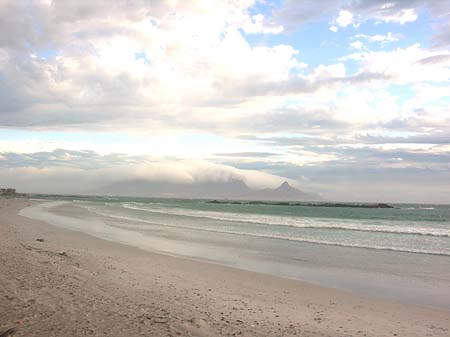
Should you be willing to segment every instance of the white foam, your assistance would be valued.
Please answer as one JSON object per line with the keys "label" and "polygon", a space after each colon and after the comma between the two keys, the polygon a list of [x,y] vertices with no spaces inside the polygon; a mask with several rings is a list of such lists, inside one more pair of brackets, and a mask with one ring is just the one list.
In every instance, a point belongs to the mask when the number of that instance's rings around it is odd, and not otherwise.
{"label": "white foam", "polygon": [[191,217],[204,218],[215,220],[248,223],[260,225],[286,226],[302,228],[336,229],[369,232],[377,232],[397,234],[403,234],[420,235],[442,237],[450,237],[450,230],[442,228],[423,227],[418,224],[409,227],[391,224],[395,221],[390,221],[391,225],[381,224],[366,223],[362,220],[355,221],[339,219],[309,218],[305,218],[282,216],[278,216],[255,214],[207,211],[170,208],[143,207],[132,203],[123,203],[122,206],[129,209],[148,212]]}

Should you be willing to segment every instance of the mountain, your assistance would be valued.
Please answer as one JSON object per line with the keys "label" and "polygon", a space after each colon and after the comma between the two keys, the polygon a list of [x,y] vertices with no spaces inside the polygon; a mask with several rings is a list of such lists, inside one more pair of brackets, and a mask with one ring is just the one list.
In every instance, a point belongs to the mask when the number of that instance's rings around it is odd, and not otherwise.
{"label": "mountain", "polygon": [[117,196],[156,197],[179,198],[221,199],[251,200],[272,201],[305,201],[320,200],[321,198],[317,195],[306,193],[293,187],[287,182],[285,182],[275,189],[268,188],[260,190],[251,190],[242,180],[233,179],[226,181],[215,182],[181,183],[177,183],[162,181],[151,181],[139,179],[122,181],[111,184],[90,192],[89,194]]}
{"label": "mountain", "polygon": [[293,187],[287,182],[285,180],[278,188],[272,189],[268,188],[260,190],[252,191],[250,194],[242,195],[240,199],[250,200],[273,201],[304,201],[321,200],[322,198],[318,195],[307,193]]}
{"label": "mountain", "polygon": [[189,184],[190,183],[177,183],[162,181],[152,181],[137,179],[136,180],[122,181],[111,184],[91,192],[90,194],[117,196],[157,197],[178,198],[202,198],[206,199],[213,198],[227,198],[248,193],[250,190],[245,183],[240,180],[233,179],[225,182],[201,182]]}

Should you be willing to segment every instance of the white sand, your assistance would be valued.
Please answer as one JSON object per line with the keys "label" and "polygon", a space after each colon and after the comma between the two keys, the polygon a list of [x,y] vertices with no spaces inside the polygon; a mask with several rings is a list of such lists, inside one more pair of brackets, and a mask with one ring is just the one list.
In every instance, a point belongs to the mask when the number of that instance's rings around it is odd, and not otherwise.
{"label": "white sand", "polygon": [[[450,336],[450,311],[426,308],[358,297],[349,293],[296,281],[200,262],[145,252],[138,249],[93,238],[81,233],[61,229],[17,215],[18,211],[33,202],[24,200],[0,199],[0,333],[11,327],[19,327],[16,336],[179,336],[234,336]],[[35,241],[43,237],[44,242]]]}

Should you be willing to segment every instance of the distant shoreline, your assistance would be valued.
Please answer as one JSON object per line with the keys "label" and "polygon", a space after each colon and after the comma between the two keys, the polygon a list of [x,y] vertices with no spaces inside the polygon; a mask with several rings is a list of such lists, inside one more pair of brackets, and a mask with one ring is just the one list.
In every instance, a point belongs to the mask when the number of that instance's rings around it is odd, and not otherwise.
{"label": "distant shoreline", "polygon": [[170,197],[166,196],[145,196],[123,195],[100,195],[68,194],[52,194],[30,193],[17,193],[14,195],[0,195],[0,198],[46,198],[50,197],[61,198],[90,198],[94,197],[99,198],[126,198],[149,199],[161,199],[168,200],[172,199],[179,200],[201,200],[207,203],[216,204],[257,205],[288,206],[321,207],[336,207],[354,208],[395,209],[397,204],[409,204],[413,205],[418,204],[429,204],[420,202],[412,203],[402,203],[398,202],[393,204],[380,202],[354,202],[350,201],[346,202],[331,202],[323,201],[319,202],[307,201],[274,201],[254,200],[232,199],[208,198],[196,198],[178,197],[174,196]]}
{"label": "distant shoreline", "polygon": [[251,201],[229,200],[212,200],[207,202],[213,204],[231,204],[254,205],[262,205],[285,206],[297,206],[320,207],[335,207],[358,208],[396,208],[390,204],[384,203],[346,203],[324,202],[311,202],[277,201]]}

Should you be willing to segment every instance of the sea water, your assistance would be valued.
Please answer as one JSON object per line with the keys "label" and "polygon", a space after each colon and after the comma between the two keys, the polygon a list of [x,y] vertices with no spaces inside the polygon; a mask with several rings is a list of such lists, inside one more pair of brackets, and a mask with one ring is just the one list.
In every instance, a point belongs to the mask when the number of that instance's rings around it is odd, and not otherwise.
{"label": "sea water", "polygon": [[46,221],[51,224],[83,232],[97,237],[167,254],[212,262],[234,267],[286,277],[351,291],[366,296],[379,297],[423,305],[450,308],[450,205],[428,205],[398,204],[393,208],[365,208],[211,203],[206,200],[189,200],[141,198],[81,197],[46,197],[48,202],[22,210],[22,215]]}

